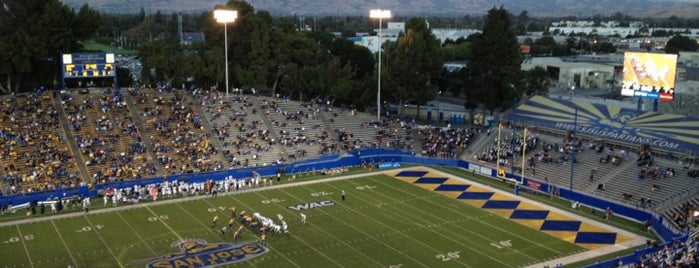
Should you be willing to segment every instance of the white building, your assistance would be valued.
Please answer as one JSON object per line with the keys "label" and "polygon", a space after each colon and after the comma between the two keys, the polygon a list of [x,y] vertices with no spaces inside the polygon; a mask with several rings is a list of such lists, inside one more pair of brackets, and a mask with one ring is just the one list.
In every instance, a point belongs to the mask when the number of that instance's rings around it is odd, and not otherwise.
{"label": "white building", "polygon": [[615,64],[603,63],[577,62],[570,62],[564,61],[560,58],[556,57],[535,57],[521,65],[522,70],[529,70],[537,66],[544,68],[552,76],[551,79],[555,80],[558,84],[566,87],[570,89],[581,89],[592,88],[609,87],[608,81],[614,79],[614,74]]}

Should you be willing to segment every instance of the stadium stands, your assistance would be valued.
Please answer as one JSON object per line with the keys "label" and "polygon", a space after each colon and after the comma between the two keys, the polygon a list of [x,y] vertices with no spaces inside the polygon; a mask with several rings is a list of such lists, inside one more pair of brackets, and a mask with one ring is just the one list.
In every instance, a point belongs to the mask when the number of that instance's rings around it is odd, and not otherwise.
{"label": "stadium stands", "polygon": [[152,161],[148,161],[148,155],[145,144],[140,137],[140,132],[134,121],[124,97],[120,91],[104,90],[92,90],[82,94],[61,93],[62,107],[68,117],[71,136],[75,138],[77,148],[88,171],[87,178],[91,183],[103,183],[108,181],[143,178],[156,175],[156,166]]}
{"label": "stadium stands", "polygon": [[418,132],[420,145],[419,153],[423,156],[442,158],[459,158],[470,144],[477,138],[480,133],[480,129],[473,128],[469,127],[465,128],[453,128],[449,127],[445,128],[439,127],[427,127],[421,128]]}
{"label": "stadium stands", "polygon": [[222,144],[223,155],[229,167],[264,166],[285,161],[282,150],[278,148],[278,140],[263,120],[263,116],[268,107],[268,103],[264,101],[257,107],[250,96],[234,94],[227,98],[222,93],[212,92],[198,97],[204,111],[205,117],[209,120],[214,137]]}
{"label": "stadium stands", "polygon": [[[2,193],[7,194],[41,190],[87,183],[95,183],[236,168],[264,166],[340,154],[352,149],[381,148],[412,151],[417,155],[439,158],[460,158],[464,156],[495,167],[497,147],[497,130],[482,134],[479,128],[417,126],[409,122],[392,117],[378,123],[374,116],[349,108],[338,108],[318,100],[307,102],[234,93],[229,96],[216,92],[174,90],[157,87],[122,90],[93,89],[83,92],[73,91],[51,94],[22,94],[3,97],[0,138]],[[630,144],[580,133],[580,141],[573,146],[565,130],[532,126],[525,142],[519,128],[512,144],[512,130],[505,127],[502,132],[501,155],[502,166],[521,175],[521,143],[527,142],[525,177],[568,189],[570,184],[572,152],[575,147],[575,172],[572,180],[574,190],[636,208],[649,210],[664,209],[661,213],[671,220],[680,209],[667,204],[678,194],[699,189],[699,181],[689,172],[695,169],[672,158],[659,157],[657,152],[645,154]]]}
{"label": "stadium stands", "polygon": [[699,243],[698,238],[689,236],[689,238],[682,240],[676,240],[663,246],[654,245],[650,245],[645,249],[643,254],[636,254],[640,256],[633,262],[631,267],[697,267],[697,259],[699,259],[699,251],[697,251]]}
{"label": "stadium stands", "polygon": [[2,194],[14,194],[75,186],[80,183],[80,174],[74,155],[66,144],[66,136],[60,121],[59,111],[54,102],[54,96],[46,92],[42,94],[41,92],[29,94],[15,94],[3,97],[0,106],[0,162],[3,166],[2,173]]}
{"label": "stadium stands", "polygon": [[683,229],[694,228],[696,231],[699,226],[699,215],[695,214],[699,212],[699,196],[695,196],[683,203],[678,204],[663,212],[663,216],[667,219],[679,229]]}
{"label": "stadium stands", "polygon": [[211,140],[208,130],[204,128],[199,114],[191,107],[192,103],[184,91],[161,88],[143,88],[130,91],[132,97],[136,105],[137,111],[144,123],[142,135],[147,135],[146,139],[152,141],[151,150],[155,155],[156,159],[160,164],[165,175],[218,170],[223,169],[223,159],[219,151]]}
{"label": "stadium stands", "polygon": [[334,131],[338,137],[341,149],[343,150],[384,147],[385,143],[381,143],[379,131],[386,131],[385,127],[379,127],[375,117],[371,115],[359,112],[355,109],[338,108],[330,107],[323,107],[320,112],[332,126]]}
{"label": "stadium stands", "polygon": [[312,158],[324,155],[336,154],[340,151],[331,131],[327,129],[320,118],[319,109],[309,104],[304,104],[283,99],[262,99],[267,102],[269,106],[265,113],[270,120],[271,128],[280,139],[280,143],[285,149],[290,159]]}

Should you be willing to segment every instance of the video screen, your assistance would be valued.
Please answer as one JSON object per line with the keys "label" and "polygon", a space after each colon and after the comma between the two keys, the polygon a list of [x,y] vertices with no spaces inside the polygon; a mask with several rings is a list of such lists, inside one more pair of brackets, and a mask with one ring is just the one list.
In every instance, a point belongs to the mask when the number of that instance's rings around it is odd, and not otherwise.
{"label": "video screen", "polygon": [[621,92],[622,96],[628,96],[654,99],[669,102],[674,100],[675,79],[676,75],[677,54],[667,54],[636,52],[626,52],[624,56],[623,69],[622,89]]}

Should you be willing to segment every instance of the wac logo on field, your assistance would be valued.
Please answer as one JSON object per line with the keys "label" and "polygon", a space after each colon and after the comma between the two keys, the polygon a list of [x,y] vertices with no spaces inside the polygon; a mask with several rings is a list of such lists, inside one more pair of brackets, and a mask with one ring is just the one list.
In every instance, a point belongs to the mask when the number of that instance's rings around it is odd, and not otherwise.
{"label": "wac logo on field", "polygon": [[305,210],[322,207],[332,206],[336,204],[331,200],[326,200],[324,201],[320,201],[295,205],[292,206],[288,206],[289,209],[296,210],[296,211]]}
{"label": "wac logo on field", "polygon": [[198,239],[190,239],[174,243],[173,246],[180,248],[181,252],[171,254],[167,254],[157,258],[149,259],[137,262],[147,263],[146,268],[163,268],[186,267],[211,267],[245,261],[252,259],[268,252],[267,248],[255,242],[244,242],[239,244],[223,243],[211,243]]}

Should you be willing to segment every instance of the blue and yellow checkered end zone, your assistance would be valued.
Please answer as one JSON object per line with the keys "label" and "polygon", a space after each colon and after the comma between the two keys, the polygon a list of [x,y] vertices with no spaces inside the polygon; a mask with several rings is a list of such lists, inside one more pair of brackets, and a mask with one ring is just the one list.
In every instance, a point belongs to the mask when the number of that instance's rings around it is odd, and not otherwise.
{"label": "blue and yellow checkered end zone", "polygon": [[472,206],[484,209],[492,213],[540,231],[589,249],[621,243],[631,240],[632,238],[615,232],[591,223],[550,210],[543,206],[532,202],[522,200],[496,192],[492,189],[440,174],[428,171],[414,169],[416,170],[406,170],[390,174],[394,177],[406,182],[452,197]]}

